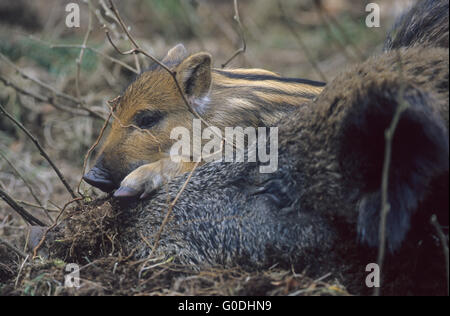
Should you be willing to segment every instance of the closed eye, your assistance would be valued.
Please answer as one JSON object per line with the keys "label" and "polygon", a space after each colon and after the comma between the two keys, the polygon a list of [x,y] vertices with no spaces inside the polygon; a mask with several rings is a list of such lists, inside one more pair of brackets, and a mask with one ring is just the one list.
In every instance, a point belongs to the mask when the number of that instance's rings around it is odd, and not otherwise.
{"label": "closed eye", "polygon": [[164,116],[164,114],[160,111],[144,110],[146,111],[141,111],[136,114],[134,119],[134,123],[140,128],[145,129],[149,129],[153,127],[161,121]]}

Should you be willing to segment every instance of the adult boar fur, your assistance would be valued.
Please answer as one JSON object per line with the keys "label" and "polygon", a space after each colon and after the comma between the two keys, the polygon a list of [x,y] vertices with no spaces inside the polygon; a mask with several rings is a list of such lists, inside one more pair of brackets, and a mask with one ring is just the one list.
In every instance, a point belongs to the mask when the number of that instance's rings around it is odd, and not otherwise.
{"label": "adult boar fur", "polygon": [[[380,203],[381,176],[384,153],[384,132],[390,124],[399,101],[408,103],[408,108],[401,118],[394,137],[389,187],[389,202],[392,208],[387,217],[386,238],[396,268],[406,262],[429,258],[420,256],[432,249],[438,254],[441,250],[430,230],[429,218],[433,212],[444,225],[448,220],[448,50],[437,48],[428,49],[415,48],[378,56],[339,75],[311,105],[302,108],[280,122],[279,141],[279,170],[272,174],[260,174],[258,163],[212,163],[199,168],[193,175],[172,211],[171,219],[165,227],[159,243],[158,251],[167,255],[175,255],[176,261],[185,264],[234,265],[238,263],[250,267],[266,267],[276,263],[293,264],[299,269],[307,268],[311,273],[317,274],[342,269],[357,252],[358,257],[350,269],[363,271],[366,264],[376,261],[374,253],[358,244],[357,239],[370,246],[377,246]],[[148,256],[151,250],[141,236],[146,236],[151,243],[168,210],[168,198],[173,199],[186,179],[185,175],[170,183],[168,187],[161,190],[151,199],[124,210],[124,227],[131,228],[119,238],[141,257]],[[398,69],[399,55],[403,66],[402,74]],[[443,259],[440,263],[442,271],[445,265]]]}
{"label": "adult boar fur", "polygon": [[410,47],[418,45],[432,47],[436,47],[449,48],[449,18],[448,14],[449,8],[449,1],[435,0],[421,0],[413,7],[398,18],[386,40],[384,46],[385,50],[397,49],[403,47]]}

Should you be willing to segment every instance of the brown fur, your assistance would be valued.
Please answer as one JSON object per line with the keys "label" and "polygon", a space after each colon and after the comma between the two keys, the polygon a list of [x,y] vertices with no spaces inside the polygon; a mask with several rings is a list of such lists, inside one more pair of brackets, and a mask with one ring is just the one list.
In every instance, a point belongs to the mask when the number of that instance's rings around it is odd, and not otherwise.
{"label": "brown fur", "polygon": [[[294,142],[288,147],[291,152],[288,156],[303,156],[296,168],[308,173],[308,178],[311,182],[304,196],[306,200],[314,203],[308,206],[315,210],[315,205],[320,205],[320,211],[328,210],[339,211],[349,217],[354,217],[353,211],[348,209],[345,204],[340,205],[339,201],[345,201],[340,192],[342,188],[357,187],[363,188],[369,177],[376,177],[373,187],[380,188],[381,164],[383,160],[384,147],[381,148],[380,156],[361,159],[360,154],[356,149],[357,145],[369,148],[377,145],[373,143],[359,143],[359,137],[352,125],[365,114],[364,102],[372,102],[379,106],[387,106],[392,114],[397,104],[393,102],[403,82],[407,82],[405,93],[413,95],[418,91],[425,91],[434,102],[430,104],[435,115],[443,120],[448,131],[449,123],[449,92],[448,88],[449,72],[448,49],[429,49],[415,48],[401,51],[400,60],[397,52],[386,53],[383,58],[373,57],[364,63],[351,68],[337,77],[323,92],[313,107],[306,107],[294,113],[283,125],[291,125],[296,127],[282,129],[279,138],[289,142],[293,139],[307,139],[308,143]],[[331,179],[336,179],[335,183],[327,188],[327,199],[329,207],[317,202],[322,200],[324,187],[322,183],[332,183]],[[384,130],[390,125],[392,115],[386,122],[377,122],[386,126],[380,127],[380,141],[384,143]],[[369,159],[374,159],[380,163],[376,166],[371,165]],[[398,70],[399,59],[403,65],[403,73]],[[364,172],[372,167],[376,167],[369,175]],[[302,165],[303,161],[308,161],[308,166]],[[311,133],[310,137],[305,137],[304,133]],[[384,105],[383,95],[388,102]],[[394,155],[403,153],[394,151]],[[397,147],[395,141],[392,148]],[[313,132],[320,129],[320,133]],[[397,163],[394,156],[393,163]],[[317,164],[310,163],[317,160]]]}
{"label": "brown fur", "polygon": [[420,0],[412,8],[404,13],[402,17],[397,20],[385,42],[384,48],[386,51],[403,47],[411,47],[416,46],[449,48],[449,19],[448,15],[449,7],[449,0],[436,0],[432,1]]}

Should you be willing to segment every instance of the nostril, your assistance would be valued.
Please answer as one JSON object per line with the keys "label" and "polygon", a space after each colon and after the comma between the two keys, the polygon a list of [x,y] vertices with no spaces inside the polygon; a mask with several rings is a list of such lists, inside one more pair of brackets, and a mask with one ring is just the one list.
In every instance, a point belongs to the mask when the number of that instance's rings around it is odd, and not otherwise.
{"label": "nostril", "polygon": [[110,192],[114,190],[117,186],[114,183],[110,178],[108,173],[101,169],[97,167],[93,167],[88,173],[83,176],[83,180],[89,184],[100,189],[101,190],[105,192]]}

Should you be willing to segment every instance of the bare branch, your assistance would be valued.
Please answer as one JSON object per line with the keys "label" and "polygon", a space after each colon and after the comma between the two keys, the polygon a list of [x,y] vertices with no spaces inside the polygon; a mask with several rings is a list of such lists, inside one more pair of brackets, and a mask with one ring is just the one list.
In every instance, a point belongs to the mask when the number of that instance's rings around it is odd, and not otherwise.
{"label": "bare branch", "polygon": [[31,76],[26,73],[12,62],[4,55],[0,52],[0,58],[4,60],[8,65],[14,69],[23,77],[30,80],[40,86],[52,92],[56,95],[63,98],[78,104],[79,100],[78,100],[74,97],[59,91],[58,91],[53,87]]}
{"label": "bare branch", "polygon": [[84,101],[78,99],[65,93],[58,91],[53,87],[25,73],[22,69],[17,66],[12,62],[4,55],[0,52],[0,59],[4,60],[8,65],[14,69],[23,77],[30,80],[40,86],[52,92],[57,96],[65,99],[77,104],[78,107],[90,113],[94,117],[104,120],[104,118],[99,114],[93,111],[86,106]]}
{"label": "bare branch", "polygon": [[223,64],[222,63],[222,68],[224,68],[235,58],[240,54],[245,53],[246,51],[246,42],[245,38],[244,31],[240,18],[238,5],[238,1],[234,0],[234,9],[235,13],[234,18],[236,21],[238,25],[239,34],[242,42],[242,44],[241,48],[237,49],[233,55]]}
{"label": "bare branch", "polygon": [[113,11],[111,10],[111,6],[108,6],[105,2],[105,0],[99,0],[100,5],[101,5],[105,12],[105,15],[110,18],[114,20],[115,22],[119,24],[119,21],[117,17]]}
{"label": "bare branch", "polygon": [[44,226],[46,225],[41,221],[32,215],[28,212],[22,207],[10,196],[4,191],[0,187],[0,198],[1,198],[15,211],[28,223],[31,225],[35,225]]}
{"label": "bare branch", "polygon": [[[341,35],[347,45],[351,47],[355,54],[358,60],[364,60],[364,55],[361,51],[353,42],[347,32],[341,25],[337,19],[333,16],[329,14],[324,14],[319,1],[314,1],[315,4],[321,18],[325,23],[324,23],[327,27],[335,29],[340,32]],[[335,38],[335,42],[340,44],[340,42],[336,39]]]}
{"label": "bare branch", "polygon": [[43,244],[44,243],[47,236],[48,232],[56,227],[60,218],[64,213],[67,207],[74,202],[80,203],[78,202],[84,198],[82,197],[77,197],[79,198],[75,198],[66,203],[58,215],[53,224],[46,229],[40,241],[37,246],[33,249],[33,257],[34,259],[37,255],[37,252]]}
{"label": "bare branch", "polygon": [[47,211],[46,208],[43,207],[43,205],[39,199],[34,192],[31,186],[25,178],[14,165],[6,156],[0,149],[0,155],[8,164],[24,183],[27,188],[34,199],[39,205],[42,210],[44,210],[44,212],[51,222],[53,220]]}
{"label": "bare branch", "polygon": [[[104,28],[108,28],[111,32],[113,32],[115,37],[117,38],[119,37],[119,33],[117,31],[114,23],[109,23],[102,15],[100,10],[98,9],[92,9],[98,21]],[[108,12],[109,10],[107,6],[104,2],[105,1],[101,0],[99,2],[102,7],[103,7],[105,11],[105,15],[109,16],[108,15]]]}
{"label": "bare branch", "polygon": [[50,158],[46,152],[35,137],[19,122],[6,111],[4,107],[0,104],[0,111],[26,134],[35,145],[38,149],[40,153],[47,161],[51,166],[64,185],[71,196],[75,199],[76,197],[75,193],[73,191],[70,187],[62,174]]}
{"label": "bare branch", "polygon": [[[30,206],[31,207],[45,210],[45,211],[50,213],[59,212],[59,210],[55,208],[55,209],[42,206],[26,201],[20,200],[15,200],[20,204],[22,204],[26,206]],[[53,219],[52,220],[53,222]]]}
{"label": "bare branch", "polygon": [[200,162],[196,162],[193,168],[190,172],[186,180],[183,184],[177,195],[173,201],[169,204],[169,207],[165,217],[162,222],[156,235],[153,247],[152,247],[150,256],[152,255],[157,248],[159,243],[160,237],[163,231],[165,226],[166,226],[172,212],[173,208],[176,204],[183,191],[184,191],[192,176],[195,171],[199,165]]}
{"label": "bare branch", "polygon": [[138,71],[132,67],[125,63],[117,59],[110,56],[95,48],[87,45],[85,46],[78,44],[53,44],[51,43],[31,35],[28,37],[32,40],[36,41],[49,47],[53,49],[67,48],[72,49],[79,49],[84,48],[91,51],[100,56],[104,58],[105,58],[113,63],[117,64],[130,71],[134,73],[138,73]]}
{"label": "bare branch", "polygon": [[139,131],[147,134],[153,138],[156,143],[157,141],[158,145],[159,151],[161,151],[161,146],[160,142],[156,136],[151,133],[148,129],[145,129],[141,128],[134,124],[130,124],[124,125],[118,117],[117,117],[114,112],[116,110],[112,107],[108,105],[110,109],[110,112],[113,118],[117,121],[121,128],[127,128],[131,127]]}
{"label": "bare branch", "polygon": [[88,39],[92,31],[92,11],[90,10],[91,6],[91,1],[89,0],[87,1],[89,12],[88,28],[84,37],[82,47],[80,50],[79,56],[76,60],[77,69],[76,72],[75,83],[77,95],[78,99],[81,99],[81,93],[79,87],[79,83],[81,68],[82,61],[84,56],[84,54]]}
{"label": "bare branch", "polygon": [[31,97],[37,101],[40,102],[47,103],[54,107],[55,109],[69,113],[73,115],[83,116],[87,116],[96,117],[90,114],[92,113],[86,113],[78,112],[73,110],[69,107],[63,106],[56,103],[54,98],[52,97],[48,97],[34,93],[35,92],[28,91],[20,87],[11,81],[5,78],[0,75],[0,81],[2,81],[6,86],[10,86],[20,94],[25,95]]}
{"label": "bare branch", "polygon": [[[327,32],[329,37],[333,40],[333,42],[337,47],[337,48],[348,60],[355,61],[355,58],[348,53],[346,48],[337,37],[333,35],[334,26],[329,20],[330,16],[326,13],[322,12],[324,11],[320,4],[320,1],[314,1],[316,9],[316,11],[322,21],[322,23],[325,27],[326,32]],[[361,61],[363,59],[362,58],[358,56],[357,60]],[[353,45],[350,43],[346,43],[350,46]]]}
{"label": "bare branch", "polygon": [[26,254],[22,251],[17,248],[12,244],[8,241],[3,239],[0,236],[0,244],[2,244],[6,246],[8,248],[14,252],[19,256],[22,258],[26,258],[27,256],[27,254]]}
{"label": "bare branch", "polygon": [[[388,193],[390,162],[391,164],[392,145],[393,137],[402,113],[407,109],[409,105],[403,98],[405,89],[405,85],[402,85],[399,90],[397,98],[398,104],[396,111],[389,127],[385,132],[385,150],[383,167],[382,172],[381,197],[380,224],[379,222],[379,245],[377,261],[381,275],[382,271],[386,245],[386,219],[391,207],[389,201]],[[401,83],[403,81],[403,67],[400,52],[398,52],[398,64]],[[380,296],[380,287],[376,287],[374,291],[375,296]]]}
{"label": "bare branch", "polygon": [[[109,101],[113,103],[113,107],[110,110],[110,112],[107,118],[104,123],[100,132],[99,135],[94,143],[89,149],[85,156],[83,163],[82,175],[84,175],[85,171],[86,171],[87,161],[93,150],[96,148],[100,141],[103,136],[105,130],[108,125],[112,115],[117,105],[117,101],[118,97],[116,99]],[[78,194],[82,195],[80,191],[81,181],[82,183],[83,178],[81,178],[78,184],[77,189]]]}
{"label": "bare branch", "polygon": [[[124,68],[134,73],[139,74],[139,71],[136,69],[119,60],[108,55],[100,51],[99,50],[89,46],[86,46],[85,48],[95,53]],[[49,47],[54,48],[82,48],[82,46],[80,45],[70,45],[59,44],[55,45],[52,45]]]}
{"label": "bare branch", "polygon": [[[170,202],[168,210],[165,217],[162,222],[158,231],[156,234],[155,239],[154,245],[152,248],[151,253],[152,255],[157,248],[159,241],[160,237],[165,226],[166,226],[173,209],[181,195],[185,189],[197,167],[199,166],[200,162],[196,162],[193,168],[190,172],[187,178],[178,192],[176,196],[172,202]],[[221,143],[221,148],[216,152],[211,154],[211,156],[213,156],[223,151],[223,147],[225,142],[224,138]],[[168,195],[168,202],[170,198]]]}
{"label": "bare branch", "polygon": [[441,227],[437,220],[437,215],[433,214],[430,219],[431,224],[434,226],[439,237],[441,242],[445,258],[446,267],[447,283],[447,295],[449,295],[450,286],[449,275],[449,251],[447,239],[444,233],[443,232]]}
{"label": "bare branch", "polygon": [[139,55],[138,54],[134,54],[135,63],[138,74],[141,73],[141,68],[139,59]]}
{"label": "bare branch", "polygon": [[298,43],[302,49],[309,62],[322,81],[327,82],[326,76],[324,75],[314,57],[310,51],[309,50],[306,44],[304,43],[302,38],[296,30],[292,24],[292,22],[287,15],[282,4],[280,0],[276,0],[278,1],[278,6],[281,14],[281,18],[284,23],[291,33],[296,39]]}

